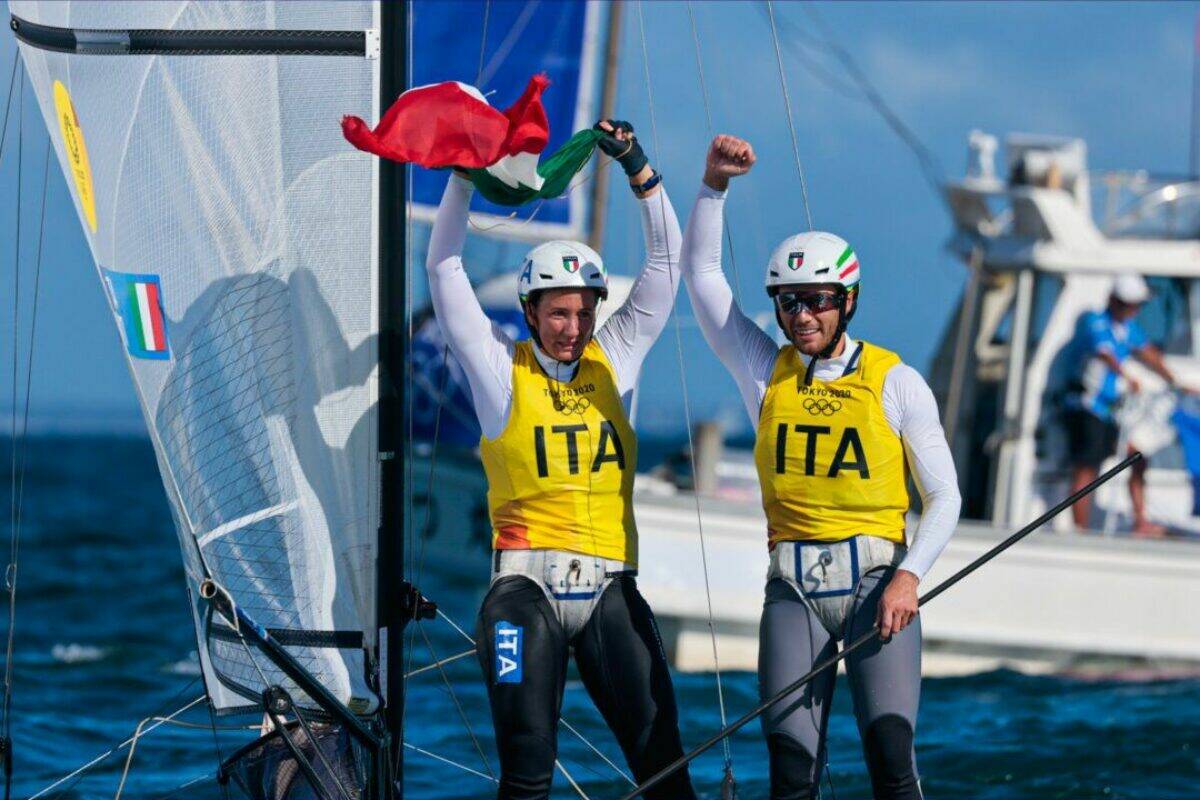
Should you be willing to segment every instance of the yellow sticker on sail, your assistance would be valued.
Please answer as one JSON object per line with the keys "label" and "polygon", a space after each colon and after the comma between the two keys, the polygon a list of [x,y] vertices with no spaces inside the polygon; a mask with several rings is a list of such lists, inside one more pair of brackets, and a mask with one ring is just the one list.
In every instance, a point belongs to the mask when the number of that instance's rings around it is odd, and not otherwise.
{"label": "yellow sticker on sail", "polygon": [[54,98],[56,110],[71,172],[76,186],[80,204],[92,233],[97,232],[97,219],[95,207],[95,197],[89,160],[82,130],[68,91],[62,82],[54,81]]}

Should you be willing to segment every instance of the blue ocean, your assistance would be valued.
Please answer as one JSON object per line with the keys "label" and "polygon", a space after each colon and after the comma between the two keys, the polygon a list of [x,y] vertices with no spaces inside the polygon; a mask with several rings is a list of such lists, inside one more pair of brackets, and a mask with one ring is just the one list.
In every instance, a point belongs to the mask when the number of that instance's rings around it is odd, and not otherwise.
{"label": "blue ocean", "polygon": [[[171,713],[203,694],[176,539],[149,442],[142,438],[49,437],[29,439],[15,457],[25,465],[20,496],[20,542],[10,727],[14,742],[13,797],[30,797],[130,737],[143,719],[147,730],[132,753],[125,747],[46,793],[43,797],[112,798],[121,786],[121,798],[223,797],[214,777],[217,761],[254,736],[242,720],[217,719],[215,735],[203,703],[151,731],[153,718]],[[1000,671],[959,678],[925,680],[917,742],[924,791],[929,798],[1194,798],[1200,795],[1200,680],[1138,683],[1035,677]],[[416,798],[488,798],[498,765],[476,661],[466,658],[412,678],[409,689],[405,775],[408,796]],[[824,798],[869,798],[870,794],[847,690],[842,686],[835,697]],[[617,798],[630,784],[586,745],[565,730],[560,735],[561,762],[589,798]],[[713,676],[676,674],[685,745],[696,744],[720,726]],[[485,576],[442,571],[426,575],[421,588],[469,632]],[[732,740],[733,767],[742,799],[767,797],[765,747],[753,723]],[[563,717],[612,762],[623,767],[619,752],[577,680],[568,684]],[[413,667],[461,652],[469,645],[440,619],[414,630]],[[734,717],[757,701],[754,674],[725,674],[725,697]],[[719,748],[697,761],[692,774],[703,798],[719,798],[722,759]],[[563,778],[554,796],[578,796]],[[14,455],[6,443],[2,456],[6,478]]]}

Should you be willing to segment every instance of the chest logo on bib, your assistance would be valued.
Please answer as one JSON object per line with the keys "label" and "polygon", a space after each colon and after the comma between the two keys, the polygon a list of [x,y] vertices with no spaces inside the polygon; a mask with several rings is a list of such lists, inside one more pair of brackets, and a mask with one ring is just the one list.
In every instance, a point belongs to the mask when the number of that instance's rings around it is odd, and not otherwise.
{"label": "chest logo on bib", "polygon": [[[595,442],[595,454],[590,466],[591,473],[599,472],[606,463],[615,463],[622,472],[625,468],[625,455],[623,446],[615,427],[611,422],[605,420],[600,423],[598,431],[594,432],[585,423],[546,426],[538,425],[533,427],[535,452],[539,477],[549,477],[551,466],[559,467],[558,460],[562,457],[564,448],[567,471],[572,476],[580,473],[580,440]],[[551,459],[552,451],[556,458]]]}
{"label": "chest logo on bib", "polygon": [[817,457],[819,445],[827,446],[830,440],[821,441],[822,437],[839,436],[837,447],[823,477],[836,478],[843,472],[855,472],[863,479],[870,479],[869,467],[858,429],[853,427],[847,427],[836,432],[830,426],[779,423],[777,427],[775,470],[777,474],[787,474],[789,465],[789,446],[803,449],[802,465],[791,464],[794,470],[799,465],[807,477],[817,475]]}

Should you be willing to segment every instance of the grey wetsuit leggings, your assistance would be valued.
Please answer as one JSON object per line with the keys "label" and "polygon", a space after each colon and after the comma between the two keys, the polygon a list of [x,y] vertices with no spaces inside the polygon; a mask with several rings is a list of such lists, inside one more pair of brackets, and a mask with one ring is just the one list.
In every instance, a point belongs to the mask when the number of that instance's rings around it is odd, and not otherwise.
{"label": "grey wetsuit leggings", "polygon": [[[846,666],[853,695],[853,705],[876,800],[919,800],[921,796],[913,746],[921,676],[921,636],[919,616],[887,643],[874,642],[849,655]],[[867,572],[859,581],[840,637],[829,632],[793,583],[778,576],[768,580],[760,630],[759,680],[762,699],[773,695],[804,674],[818,661],[835,655],[839,638],[847,643],[870,629],[875,622],[878,602],[895,568],[881,567]],[[810,800],[818,796],[821,771],[825,761],[825,736],[837,672],[830,669],[768,710],[761,718],[769,752],[771,800]]]}

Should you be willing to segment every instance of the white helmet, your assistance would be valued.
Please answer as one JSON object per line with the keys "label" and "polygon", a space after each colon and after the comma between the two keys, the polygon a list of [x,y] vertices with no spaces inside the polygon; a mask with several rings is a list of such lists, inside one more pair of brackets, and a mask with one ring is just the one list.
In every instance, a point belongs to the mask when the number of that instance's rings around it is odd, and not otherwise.
{"label": "white helmet", "polygon": [[1117,276],[1113,282],[1112,295],[1126,304],[1135,305],[1146,302],[1151,297],[1151,291],[1142,276],[1134,273],[1126,273]]}
{"label": "white helmet", "polygon": [[810,284],[839,284],[849,292],[858,286],[861,274],[856,254],[845,240],[831,233],[818,231],[811,231],[786,238],[773,252],[768,262],[765,284],[768,294],[774,297],[783,286]]}
{"label": "white helmet", "polygon": [[606,299],[608,294],[608,279],[606,270],[599,254],[589,247],[579,242],[557,240],[544,243],[532,249],[526,254],[518,280],[518,296],[523,305],[535,291],[557,288],[591,288],[597,290],[600,301]]}

